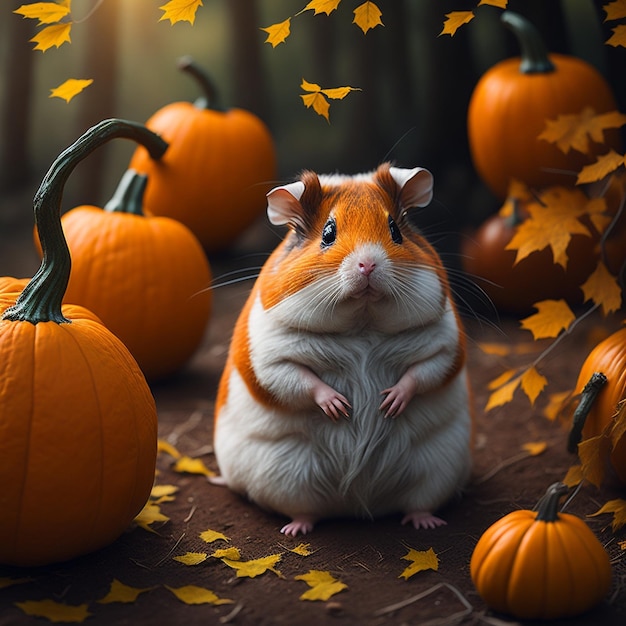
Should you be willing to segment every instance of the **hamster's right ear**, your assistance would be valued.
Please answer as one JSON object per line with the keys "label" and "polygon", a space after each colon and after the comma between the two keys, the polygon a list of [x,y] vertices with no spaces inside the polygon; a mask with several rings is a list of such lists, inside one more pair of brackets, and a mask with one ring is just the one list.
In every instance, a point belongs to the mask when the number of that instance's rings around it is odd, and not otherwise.
{"label": "hamster's right ear", "polygon": [[291,224],[297,227],[304,228],[303,211],[300,200],[305,190],[305,184],[301,181],[297,181],[292,183],[272,189],[267,195],[268,203],[267,212],[270,222],[275,225],[280,225]]}

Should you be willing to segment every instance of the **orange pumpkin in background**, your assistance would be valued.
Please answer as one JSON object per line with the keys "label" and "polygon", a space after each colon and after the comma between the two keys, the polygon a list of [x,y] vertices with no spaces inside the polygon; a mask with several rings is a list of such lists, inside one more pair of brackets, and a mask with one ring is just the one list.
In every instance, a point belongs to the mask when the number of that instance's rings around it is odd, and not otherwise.
{"label": "orange pumpkin in background", "polygon": [[467,122],[469,146],[474,167],[482,180],[499,199],[505,199],[511,179],[519,180],[533,187],[574,184],[576,172],[612,147],[619,151],[621,144],[619,131],[606,133],[604,144],[591,144],[589,154],[583,154],[574,150],[564,153],[555,145],[539,138],[548,121],[565,114],[579,114],[588,106],[597,114],[617,109],[616,100],[609,84],[599,72],[587,62],[572,56],[548,53],[535,27],[525,18],[510,11],[503,11],[502,22],[513,31],[521,46],[521,56],[501,61],[488,70],[479,80],[470,99]]}
{"label": "orange pumpkin in background", "polygon": [[215,89],[206,74],[191,59],[183,58],[178,66],[195,78],[206,95],[195,102],[174,102],[160,109],[146,122],[146,126],[163,137],[171,145],[162,159],[153,160],[144,148],[138,147],[130,161],[129,168],[149,176],[150,182],[145,194],[144,209],[147,214],[170,217],[180,221],[191,229],[208,253],[222,251],[235,241],[254,220],[264,213],[267,194],[276,178],[276,155],[272,136],[263,122],[251,112],[237,108],[222,110],[215,106]]}

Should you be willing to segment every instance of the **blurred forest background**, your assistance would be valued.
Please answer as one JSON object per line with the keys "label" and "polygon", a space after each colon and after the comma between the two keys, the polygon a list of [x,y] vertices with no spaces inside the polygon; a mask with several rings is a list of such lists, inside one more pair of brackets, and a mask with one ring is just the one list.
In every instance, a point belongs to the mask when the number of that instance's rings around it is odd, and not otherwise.
{"label": "blurred forest background", "polygon": [[[464,229],[497,210],[497,202],[477,179],[469,157],[466,133],[466,115],[469,98],[479,77],[497,61],[520,53],[512,34],[499,23],[500,10],[489,6],[478,7],[476,18],[453,36],[440,35],[446,12],[476,8],[477,0],[378,0],[384,24],[364,34],[352,21],[356,3],[346,0],[329,16],[308,11],[292,21],[292,35],[275,49],[264,42],[267,34],[259,30],[295,14],[306,5],[306,0],[206,0],[197,12],[195,24],[160,21],[162,0],[72,0],[72,42],[44,52],[32,50],[36,22],[12,13],[23,1],[3,0],[0,4],[0,205],[0,266],[2,274],[11,273],[14,250],[6,242],[14,231],[32,228],[32,197],[54,157],[94,123],[111,116],[143,122],[159,108],[173,101],[194,100],[200,94],[193,80],[176,69],[176,60],[188,54],[209,71],[220,91],[223,106],[249,108],[267,123],[276,141],[281,182],[292,179],[303,168],[350,173],[372,169],[382,160],[391,159],[401,166],[425,166],[435,174],[436,200],[422,217],[440,248],[454,253],[456,236]],[[611,33],[601,6],[609,0],[510,0],[508,8],[526,16],[540,29],[549,50],[579,56],[596,66],[613,84],[621,111],[626,111],[625,50],[604,44]],[[130,142],[118,141],[108,145],[79,166],[66,187],[64,210],[83,203],[101,206],[110,197],[135,147]],[[348,85],[362,89],[330,105],[330,123],[302,105],[299,86],[303,78],[327,88]],[[50,90],[69,78],[94,78],[94,83],[69,102],[49,97]]]}

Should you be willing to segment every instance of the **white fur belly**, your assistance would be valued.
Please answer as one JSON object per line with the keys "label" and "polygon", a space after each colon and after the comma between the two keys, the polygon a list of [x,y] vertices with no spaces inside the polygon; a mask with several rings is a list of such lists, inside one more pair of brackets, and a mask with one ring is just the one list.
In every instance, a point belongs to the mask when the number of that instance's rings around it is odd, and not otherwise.
{"label": "white fur belly", "polygon": [[[351,418],[334,423],[316,407],[289,412],[269,409],[252,398],[238,372],[233,370],[229,385],[229,396],[218,418],[215,435],[215,451],[222,474],[229,486],[262,506],[290,516],[305,514],[321,517],[346,515],[365,516],[417,510],[433,511],[443,504],[460,489],[468,477],[470,466],[470,420],[467,389],[464,371],[443,389],[414,398],[403,414],[394,419],[385,419],[378,407],[383,399],[379,392],[391,382],[371,373],[385,368],[368,368],[364,360],[350,378],[336,373],[325,376],[325,382],[334,385],[349,397],[353,408]],[[399,373],[387,372],[391,379]]]}

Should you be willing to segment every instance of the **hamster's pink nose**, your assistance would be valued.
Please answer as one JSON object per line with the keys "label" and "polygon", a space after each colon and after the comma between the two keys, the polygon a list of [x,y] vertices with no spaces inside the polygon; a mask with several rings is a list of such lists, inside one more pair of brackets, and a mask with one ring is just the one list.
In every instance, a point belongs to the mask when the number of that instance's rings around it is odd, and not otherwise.
{"label": "hamster's pink nose", "polygon": [[359,272],[363,274],[364,276],[368,276],[372,273],[376,266],[376,263],[372,261],[363,261],[358,263]]}

